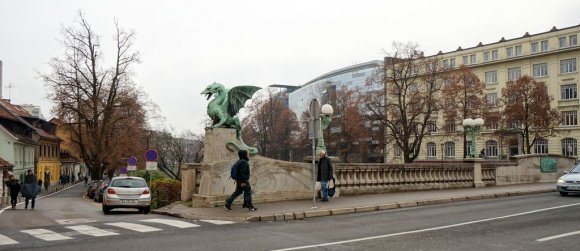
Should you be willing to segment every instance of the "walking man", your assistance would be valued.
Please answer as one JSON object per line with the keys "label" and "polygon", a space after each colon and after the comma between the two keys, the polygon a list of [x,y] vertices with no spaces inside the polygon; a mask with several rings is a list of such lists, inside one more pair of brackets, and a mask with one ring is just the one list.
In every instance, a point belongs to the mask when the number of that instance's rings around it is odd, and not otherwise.
{"label": "walking man", "polygon": [[233,165],[237,165],[236,185],[236,189],[234,193],[226,200],[225,208],[232,211],[231,206],[233,202],[239,195],[244,194],[244,202],[243,207],[251,211],[258,210],[252,205],[251,189],[250,182],[249,184],[250,174],[248,151],[246,150],[241,150],[238,152],[239,160]]}
{"label": "walking man", "polygon": [[9,181],[8,179],[7,186],[9,187],[10,191],[11,203],[12,209],[15,209],[16,208],[17,200],[18,195],[21,189],[21,187],[19,181],[13,176],[15,175],[10,174],[9,177]]}
{"label": "walking man", "polygon": [[327,202],[328,200],[328,182],[332,179],[333,175],[333,166],[331,161],[326,155],[326,151],[324,150],[320,150],[319,155],[320,158],[318,164],[318,172],[317,181],[321,181],[322,202]]}

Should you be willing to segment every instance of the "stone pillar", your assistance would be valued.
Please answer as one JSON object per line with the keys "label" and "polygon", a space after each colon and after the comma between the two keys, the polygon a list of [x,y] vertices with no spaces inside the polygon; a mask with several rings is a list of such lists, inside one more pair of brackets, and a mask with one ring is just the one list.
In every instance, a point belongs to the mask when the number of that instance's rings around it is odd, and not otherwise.
{"label": "stone pillar", "polygon": [[228,142],[236,140],[236,130],[232,128],[206,128],[206,132],[204,142],[204,158],[202,163],[215,163],[220,162],[226,160],[233,160],[238,159],[237,151],[228,150],[226,146]]}
{"label": "stone pillar", "polygon": [[473,179],[474,187],[485,187],[485,183],[482,180],[482,169],[481,167],[482,163],[484,160],[480,158],[475,158],[470,160],[473,162],[473,172],[474,174]]}
{"label": "stone pillar", "polygon": [[196,173],[198,167],[199,169],[200,165],[201,164],[192,164],[184,163],[186,164],[182,164],[181,169],[182,183],[181,200],[184,201],[188,201],[192,199],[193,195],[196,191],[196,178],[197,180]]}

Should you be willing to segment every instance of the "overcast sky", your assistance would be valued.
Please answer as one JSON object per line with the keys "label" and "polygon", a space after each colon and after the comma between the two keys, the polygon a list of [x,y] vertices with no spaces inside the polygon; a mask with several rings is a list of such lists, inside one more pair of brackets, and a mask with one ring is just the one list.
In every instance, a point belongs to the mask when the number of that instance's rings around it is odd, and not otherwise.
{"label": "overcast sky", "polygon": [[[203,133],[201,121],[206,115],[207,100],[199,93],[211,82],[220,82],[229,88],[238,85],[254,85],[264,87],[271,84],[299,85],[328,72],[355,64],[384,58],[384,50],[389,51],[393,41],[416,42],[429,55],[454,50],[460,45],[464,48],[497,41],[502,37],[508,39],[522,36],[525,32],[536,33],[548,31],[553,25],[559,28],[580,25],[580,1],[538,1],[534,0],[512,1],[499,0],[469,1],[439,0],[435,1],[295,0],[169,1],[117,0],[84,1],[74,0],[0,0],[0,58],[3,62],[3,98],[10,97],[15,104],[31,103],[40,106],[45,117],[50,120],[51,102],[46,99],[47,89],[36,72],[47,73],[49,60],[64,53],[59,42],[62,26],[72,24],[79,10],[83,11],[87,19],[101,38],[105,56],[110,56],[113,51],[104,43],[112,40],[115,17],[123,28],[136,31],[135,47],[142,55],[142,62],[135,67],[135,81],[158,106],[167,123],[179,131],[187,129]],[[9,83],[15,86],[10,89],[6,88]]]}

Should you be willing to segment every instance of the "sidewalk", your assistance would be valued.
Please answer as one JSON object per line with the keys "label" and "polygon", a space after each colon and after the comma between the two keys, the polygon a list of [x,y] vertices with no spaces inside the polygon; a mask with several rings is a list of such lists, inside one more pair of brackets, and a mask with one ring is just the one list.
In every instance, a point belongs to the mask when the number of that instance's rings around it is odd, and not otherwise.
{"label": "sidewalk", "polygon": [[381,210],[427,205],[449,203],[461,201],[487,199],[552,192],[556,192],[555,182],[540,183],[479,188],[470,188],[403,192],[347,196],[342,196],[323,203],[317,199],[316,208],[312,210],[312,200],[300,200],[254,204],[259,210],[251,212],[234,203],[232,212],[221,207],[207,208],[193,208],[181,203],[177,203],[151,211],[154,213],[190,219],[211,220],[224,220],[240,222],[251,221],[278,221],[297,220],[305,218]]}
{"label": "sidewalk", "polygon": [[[48,190],[46,190],[43,185],[41,192],[41,193],[36,196],[38,198],[46,196],[54,193],[69,187],[77,184],[81,182],[73,182],[75,183],[59,184],[53,185],[48,188]],[[3,198],[0,194],[0,210],[5,207],[9,207],[10,205],[10,197],[8,189],[5,196]],[[25,198],[21,196],[21,194],[20,193],[17,200],[18,202],[16,203],[20,203],[25,201]]]}

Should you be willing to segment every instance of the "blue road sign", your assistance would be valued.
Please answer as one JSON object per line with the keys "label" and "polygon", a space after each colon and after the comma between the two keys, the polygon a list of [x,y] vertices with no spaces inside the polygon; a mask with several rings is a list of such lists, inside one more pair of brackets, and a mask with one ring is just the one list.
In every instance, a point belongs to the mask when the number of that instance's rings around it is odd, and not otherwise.
{"label": "blue road sign", "polygon": [[137,163],[137,158],[134,156],[132,156],[128,158],[128,162],[127,160],[129,166],[135,166]]}
{"label": "blue road sign", "polygon": [[158,154],[156,150],[154,149],[148,149],[145,154],[145,159],[148,161],[153,162],[157,160],[158,156]]}

